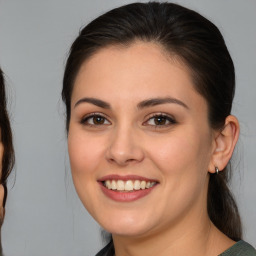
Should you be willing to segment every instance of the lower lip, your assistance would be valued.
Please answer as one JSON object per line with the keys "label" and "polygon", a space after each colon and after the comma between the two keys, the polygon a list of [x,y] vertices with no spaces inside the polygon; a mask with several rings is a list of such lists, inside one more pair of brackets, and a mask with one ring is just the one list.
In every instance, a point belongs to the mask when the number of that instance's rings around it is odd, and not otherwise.
{"label": "lower lip", "polygon": [[148,195],[157,185],[155,185],[152,187],[147,189],[141,190],[137,190],[128,192],[115,190],[111,190],[106,188],[102,183],[103,182],[99,182],[101,188],[104,194],[111,199],[115,201],[122,202],[130,202],[135,201]]}

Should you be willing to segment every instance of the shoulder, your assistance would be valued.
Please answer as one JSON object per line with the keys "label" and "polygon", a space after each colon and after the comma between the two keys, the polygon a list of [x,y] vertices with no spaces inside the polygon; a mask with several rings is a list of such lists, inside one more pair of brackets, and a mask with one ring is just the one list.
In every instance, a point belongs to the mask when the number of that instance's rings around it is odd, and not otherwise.
{"label": "shoulder", "polygon": [[256,256],[256,251],[251,245],[246,242],[242,240],[239,241],[231,247],[221,254],[219,255],[222,256]]}
{"label": "shoulder", "polygon": [[[251,245],[246,242],[242,240],[239,241],[231,247],[221,254],[218,256],[256,256],[256,251]],[[102,250],[98,252],[95,256],[114,256],[114,249],[113,242],[111,242],[105,246]]]}

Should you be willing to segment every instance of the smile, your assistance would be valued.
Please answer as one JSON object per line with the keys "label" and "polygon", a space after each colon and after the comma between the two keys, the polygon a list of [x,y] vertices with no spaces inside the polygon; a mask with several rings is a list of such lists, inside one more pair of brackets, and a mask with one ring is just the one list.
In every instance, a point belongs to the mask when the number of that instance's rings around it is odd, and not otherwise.
{"label": "smile", "polygon": [[110,190],[125,191],[135,191],[148,189],[156,185],[157,182],[153,181],[154,182],[142,180],[126,180],[128,181],[122,180],[107,180],[103,182],[103,184],[106,188]]}
{"label": "smile", "polygon": [[106,196],[112,200],[119,202],[128,202],[135,201],[148,195],[159,185],[158,181],[139,176],[133,175],[122,176],[118,175],[110,175],[103,177],[98,181],[100,185],[101,189],[105,196]]}

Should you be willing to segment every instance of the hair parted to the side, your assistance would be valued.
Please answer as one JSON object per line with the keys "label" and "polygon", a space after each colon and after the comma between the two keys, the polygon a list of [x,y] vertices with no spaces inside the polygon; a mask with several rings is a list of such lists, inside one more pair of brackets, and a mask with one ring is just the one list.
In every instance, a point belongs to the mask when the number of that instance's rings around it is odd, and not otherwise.
{"label": "hair parted to the side", "polygon": [[[138,40],[146,42],[154,42],[161,46],[172,56],[178,57],[189,69],[191,73],[191,77],[196,90],[206,99],[208,106],[208,111],[209,123],[213,129],[222,129],[225,122],[225,118],[231,113],[232,103],[235,90],[235,80],[234,65],[221,34],[216,26],[198,13],[173,3],[169,3],[149,2],[150,3],[135,3],[120,7],[112,10],[95,19],[80,31],[79,35],[72,45],[66,65],[63,82],[62,98],[66,106],[66,128],[68,133],[70,117],[71,97],[75,79],[82,64],[91,56],[101,49],[111,45],[120,45],[127,46]],[[236,204],[230,191],[227,185],[229,176],[227,168],[217,175],[210,175],[208,194],[208,213],[211,220],[221,231],[233,240],[237,241],[241,239],[242,233],[240,218]]]}
{"label": "hair parted to the side", "polygon": [[4,198],[3,205],[5,205],[7,194],[7,190],[6,185],[7,179],[14,165],[14,159],[15,161],[14,153],[11,128],[8,114],[7,109],[6,95],[5,88],[4,78],[2,70],[0,68],[0,121],[1,137],[1,141],[3,144],[4,149],[2,163],[2,170],[0,179],[0,183],[4,186],[5,190],[5,194]]}

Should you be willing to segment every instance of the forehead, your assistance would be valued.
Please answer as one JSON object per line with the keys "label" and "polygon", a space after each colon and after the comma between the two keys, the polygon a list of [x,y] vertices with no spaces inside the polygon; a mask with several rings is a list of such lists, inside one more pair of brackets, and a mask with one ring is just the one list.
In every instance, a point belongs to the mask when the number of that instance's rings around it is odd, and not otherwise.
{"label": "forehead", "polygon": [[176,65],[185,70],[189,73],[191,71],[187,67],[181,60],[178,55],[169,52],[159,43],[149,42],[135,41],[126,45],[116,44],[118,45],[112,45],[102,48],[98,50],[83,62],[81,66],[75,81],[76,83],[79,74],[89,67],[96,65],[100,66],[99,64],[102,62],[112,64],[116,61],[118,62],[118,67],[120,68],[129,66],[130,69],[132,65],[135,67],[141,64],[140,69],[141,70],[149,65],[155,64],[161,62],[167,64],[171,63]]}
{"label": "forehead", "polygon": [[152,96],[166,97],[171,92],[170,96],[181,97],[185,100],[189,100],[192,94],[198,94],[194,87],[189,70],[185,64],[177,57],[169,54],[159,45],[155,43],[136,42],[128,46],[113,46],[101,49],[82,64],[75,81],[72,99],[79,97],[83,94],[87,94],[94,97],[98,96],[105,97],[116,96],[125,99],[140,97],[154,97]]}
{"label": "forehead", "polygon": [[[171,54],[164,49],[159,43],[136,41],[127,45],[113,45],[102,48],[97,51],[83,62],[80,68],[75,80],[75,85],[79,79],[84,77],[80,75],[88,70],[87,75],[95,68],[103,70],[103,66],[107,63],[111,65],[105,66],[104,70],[114,73],[122,68],[128,68],[131,70],[132,67],[136,67],[140,66],[139,70],[142,71],[146,68],[152,66],[156,69],[156,65],[160,63],[165,64],[173,64],[185,70],[189,73],[189,69],[187,67],[180,59],[177,55]],[[115,70],[111,69],[115,65],[113,64],[118,63],[117,69]],[[161,65],[158,69],[163,69],[165,65]],[[107,70],[109,68],[112,70]],[[105,63],[102,65],[100,64]]]}

